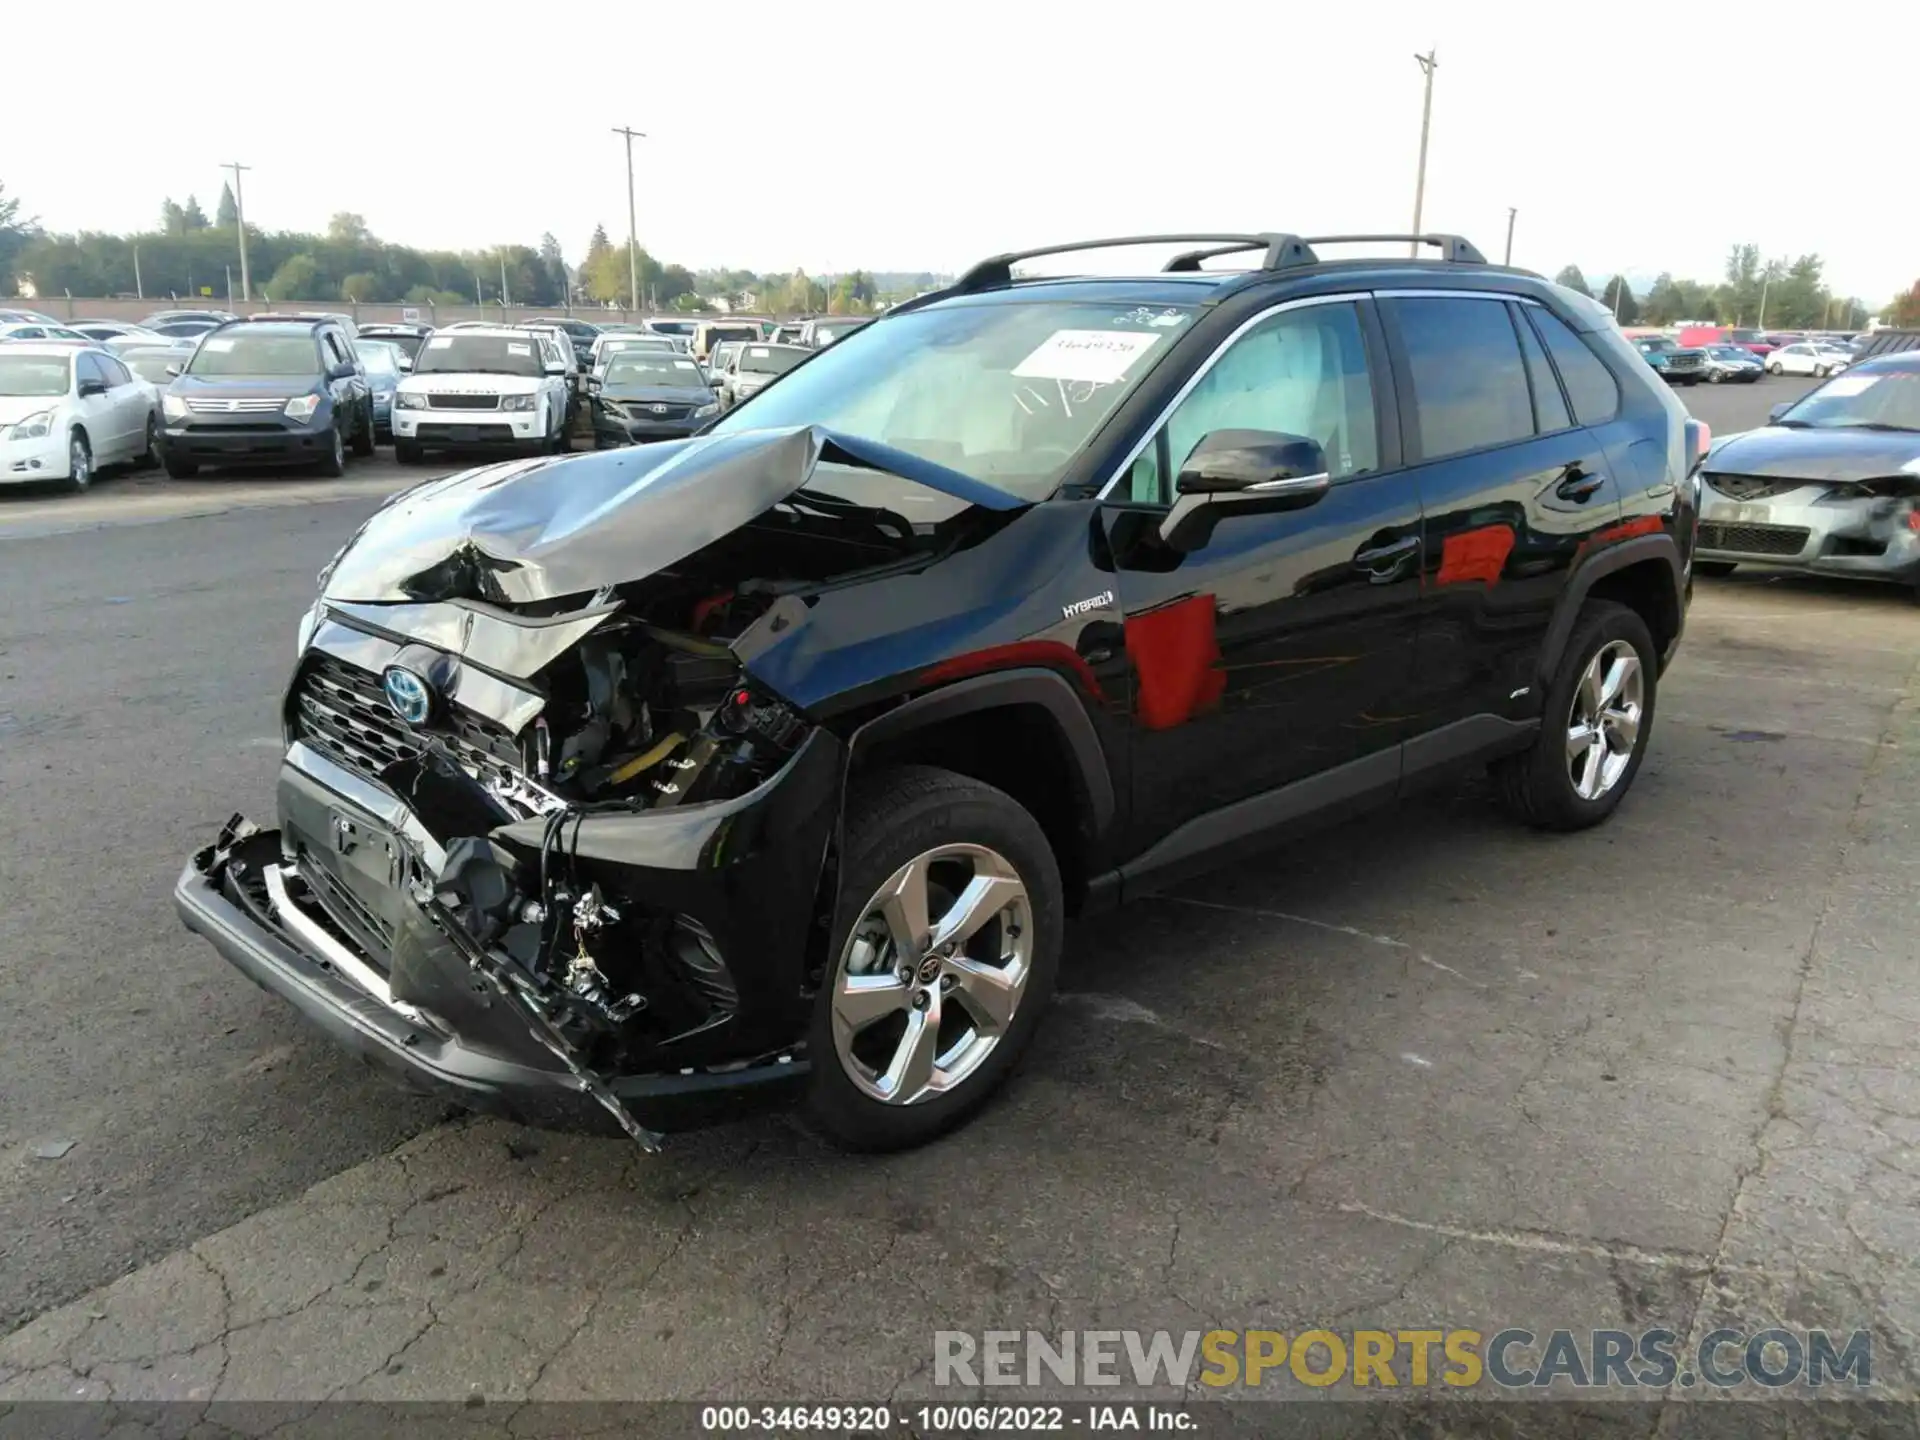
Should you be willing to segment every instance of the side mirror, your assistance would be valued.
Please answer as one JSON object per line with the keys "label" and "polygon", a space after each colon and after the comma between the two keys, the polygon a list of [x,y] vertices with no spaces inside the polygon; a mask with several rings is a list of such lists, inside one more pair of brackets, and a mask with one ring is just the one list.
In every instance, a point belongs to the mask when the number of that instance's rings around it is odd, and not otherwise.
{"label": "side mirror", "polygon": [[341,380],[351,378],[356,374],[355,366],[349,362],[342,362],[331,367],[327,373],[327,379],[332,380]]}
{"label": "side mirror", "polygon": [[397,368],[403,372],[410,372],[413,368],[414,363],[412,359],[403,354],[397,358]]}
{"label": "side mirror", "polygon": [[708,385],[710,389],[718,390],[724,387],[725,382],[723,377],[717,376],[709,376]]}
{"label": "side mirror", "polygon": [[78,396],[83,398],[108,394],[108,387],[105,382],[98,380],[80,380],[78,387]]}
{"label": "side mirror", "polygon": [[1160,527],[1160,538],[1169,548],[1184,554],[1206,545],[1218,520],[1227,513],[1272,513],[1299,509],[1317,502],[1330,489],[1330,475],[1322,447],[1313,439],[1285,433],[1235,429],[1206,434],[1185,461],[1175,484],[1177,499]]}
{"label": "side mirror", "polygon": [[589,392],[597,394],[604,389],[604,379],[600,374],[586,376],[585,385]]}
{"label": "side mirror", "polygon": [[549,361],[544,367],[544,372],[548,375],[565,375],[568,371],[569,367],[562,362],[556,361]]}
{"label": "side mirror", "polygon": [[1770,423],[1779,420],[1792,406],[1793,402],[1779,402],[1770,407],[1768,418]]}
{"label": "side mirror", "polygon": [[179,377],[183,372],[183,368],[180,362],[173,362],[166,365],[164,372],[168,377]]}

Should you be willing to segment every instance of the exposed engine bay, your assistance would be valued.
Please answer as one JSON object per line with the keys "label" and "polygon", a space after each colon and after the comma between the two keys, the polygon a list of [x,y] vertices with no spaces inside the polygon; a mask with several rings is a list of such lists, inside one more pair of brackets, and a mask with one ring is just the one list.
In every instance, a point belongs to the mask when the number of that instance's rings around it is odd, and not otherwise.
{"label": "exposed engine bay", "polygon": [[[222,876],[226,891],[400,1016],[526,1064],[529,1035],[642,1144],[655,1141],[614,1091],[622,1075],[781,1065],[792,1058],[793,1015],[739,1017],[768,952],[802,945],[820,911],[818,892],[845,748],[751,670],[753,659],[792,641],[832,591],[918,571],[993,527],[1013,504],[934,496],[937,513],[907,517],[833,489],[764,481],[768,453],[803,462],[803,479],[832,443],[803,432],[713,449],[757,459],[759,486],[728,497],[749,516],[711,505],[680,531],[720,533],[671,555],[652,525],[631,535],[656,566],[628,580],[617,508],[644,490],[653,512],[675,500],[673,446],[604,456],[597,466],[505,466],[419,487],[377,514],[328,566],[286,703],[279,833],[234,821],[201,868]],[[785,921],[750,913],[761,895],[781,900]],[[781,1004],[799,1004],[805,984],[785,980]],[[529,542],[529,512],[547,527]]]}

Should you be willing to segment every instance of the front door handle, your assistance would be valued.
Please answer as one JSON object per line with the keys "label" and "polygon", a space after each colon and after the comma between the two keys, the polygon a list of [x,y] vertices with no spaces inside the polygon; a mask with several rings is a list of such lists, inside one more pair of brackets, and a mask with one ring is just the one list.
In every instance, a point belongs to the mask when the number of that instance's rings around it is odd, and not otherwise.
{"label": "front door handle", "polygon": [[1353,557],[1354,568],[1367,572],[1376,581],[1390,580],[1396,575],[1406,560],[1416,554],[1421,544],[1418,536],[1410,536],[1386,545],[1361,551]]}
{"label": "front door handle", "polygon": [[1583,503],[1597,493],[1606,483],[1606,476],[1586,471],[1577,463],[1567,467],[1560,482],[1554,491],[1559,498],[1576,503]]}

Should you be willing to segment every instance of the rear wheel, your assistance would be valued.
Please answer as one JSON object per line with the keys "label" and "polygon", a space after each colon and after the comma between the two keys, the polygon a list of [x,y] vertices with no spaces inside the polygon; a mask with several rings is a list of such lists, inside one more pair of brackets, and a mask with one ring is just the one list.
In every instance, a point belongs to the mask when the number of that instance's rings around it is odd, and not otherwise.
{"label": "rear wheel", "polygon": [[361,411],[359,424],[356,428],[352,443],[353,453],[358,456],[366,457],[375,454],[376,441],[372,408],[370,402]]}
{"label": "rear wheel", "polygon": [[1737,562],[1702,560],[1695,560],[1693,567],[1694,575],[1715,578],[1727,576],[1734,572],[1737,567]]}
{"label": "rear wheel", "polygon": [[142,468],[150,468],[160,462],[159,420],[150,413],[146,425],[142,452],[137,463]]}
{"label": "rear wheel", "polygon": [[1724,376],[1720,370],[1715,369],[1708,372],[1706,377],[1709,383],[1714,384],[1719,384],[1723,382]]}
{"label": "rear wheel", "polygon": [[814,1061],[805,1115],[825,1135],[850,1149],[893,1150],[924,1143],[971,1117],[1009,1074],[1029,1042],[1053,989],[1062,942],[1063,904],[1057,862],[1037,821],[1005,792],[950,771],[905,766],[874,778],[851,799],[830,958],[809,1036]]}
{"label": "rear wheel", "polygon": [[1500,761],[1493,769],[1505,801],[1518,817],[1539,828],[1572,831],[1598,824],[1612,813],[1633,783],[1650,737],[1656,697],[1657,660],[1651,635],[1638,613],[1613,601],[1592,601],[1585,607],[1565,650],[1547,698],[1540,733],[1531,749]]}

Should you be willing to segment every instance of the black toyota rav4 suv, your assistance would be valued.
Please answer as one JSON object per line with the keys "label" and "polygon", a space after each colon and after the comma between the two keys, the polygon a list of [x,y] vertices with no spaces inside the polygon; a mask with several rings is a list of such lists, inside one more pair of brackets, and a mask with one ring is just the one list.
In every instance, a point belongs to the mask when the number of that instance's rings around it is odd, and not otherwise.
{"label": "black toyota rav4 suv", "polygon": [[1019,1058],[1054,987],[1065,920],[1163,885],[1306,822],[1350,815],[1467,764],[1489,764],[1522,819],[1555,830],[1602,821],[1632,785],[1685,616],[1703,434],[1593,302],[1482,258],[1457,236],[1418,237],[1437,259],[1326,261],[1315,247],[1384,238],[1273,234],[1100,241],[1180,248],[1164,270],[1132,278],[1030,278],[1015,268],[1093,244],[996,257],[815,355],[695,437],[638,448],[493,465],[410,489],[370,518],[325,568],[287,696],[276,830],[235,817],[179,878],[178,909],[226,958],[342,1041],[420,1086],[537,1124],[614,1124],[650,1147],[661,1132],[796,1099],[826,1134],[864,1149],[915,1144],[977,1108]]}

